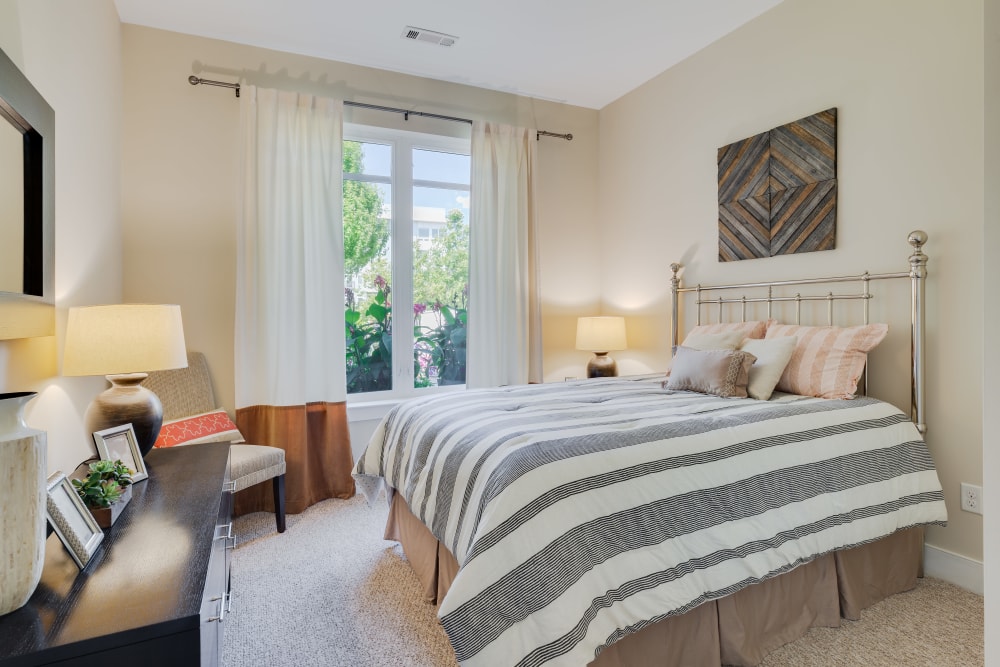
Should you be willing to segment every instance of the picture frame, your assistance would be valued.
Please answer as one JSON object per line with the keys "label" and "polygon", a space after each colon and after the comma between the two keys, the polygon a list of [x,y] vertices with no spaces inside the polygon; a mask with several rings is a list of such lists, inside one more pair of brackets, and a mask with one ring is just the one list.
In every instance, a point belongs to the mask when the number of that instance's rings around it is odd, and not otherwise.
{"label": "picture frame", "polygon": [[47,480],[46,517],[77,565],[81,570],[85,569],[95,554],[104,537],[104,533],[89,510],[85,506],[68,478],[60,471],[55,471]]}
{"label": "picture frame", "polygon": [[92,433],[98,454],[102,460],[121,460],[129,469],[133,470],[132,483],[134,484],[148,478],[148,472],[141,453],[132,424],[128,423]]}

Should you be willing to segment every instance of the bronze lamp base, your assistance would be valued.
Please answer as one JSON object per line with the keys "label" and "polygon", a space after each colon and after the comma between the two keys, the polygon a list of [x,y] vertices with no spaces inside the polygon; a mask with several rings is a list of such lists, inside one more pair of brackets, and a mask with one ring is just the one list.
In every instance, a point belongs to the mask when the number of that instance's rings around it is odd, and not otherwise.
{"label": "bronze lamp base", "polygon": [[90,405],[85,414],[85,428],[92,433],[128,423],[132,424],[138,446],[143,457],[152,449],[160,430],[162,422],[162,405],[157,395],[139,384],[147,377],[146,373],[106,375],[112,386],[97,396]]}
{"label": "bronze lamp base", "polygon": [[587,378],[608,377],[616,377],[618,373],[616,361],[613,358],[609,357],[607,352],[595,352],[595,356],[590,361],[587,366]]}

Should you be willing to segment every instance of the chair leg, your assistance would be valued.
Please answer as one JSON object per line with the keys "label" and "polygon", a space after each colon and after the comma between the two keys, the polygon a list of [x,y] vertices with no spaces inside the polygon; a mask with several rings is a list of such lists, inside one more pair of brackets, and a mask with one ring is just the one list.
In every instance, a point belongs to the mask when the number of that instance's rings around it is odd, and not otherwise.
{"label": "chair leg", "polygon": [[272,479],[273,487],[274,501],[277,529],[279,533],[284,533],[286,528],[285,515],[285,473]]}

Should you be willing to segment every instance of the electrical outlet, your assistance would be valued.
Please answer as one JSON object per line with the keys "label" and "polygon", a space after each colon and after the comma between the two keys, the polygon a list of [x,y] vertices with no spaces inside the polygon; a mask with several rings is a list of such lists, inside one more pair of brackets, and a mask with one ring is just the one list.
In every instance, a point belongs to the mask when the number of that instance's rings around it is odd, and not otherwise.
{"label": "electrical outlet", "polygon": [[983,515],[982,504],[982,487],[966,483],[961,483],[961,510]]}

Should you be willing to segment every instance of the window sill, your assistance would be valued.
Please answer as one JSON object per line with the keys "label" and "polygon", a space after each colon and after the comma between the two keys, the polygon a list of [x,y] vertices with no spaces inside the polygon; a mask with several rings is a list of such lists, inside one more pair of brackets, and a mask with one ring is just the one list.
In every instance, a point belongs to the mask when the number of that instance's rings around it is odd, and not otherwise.
{"label": "window sill", "polygon": [[348,402],[347,407],[347,414],[349,422],[380,420],[395,406],[406,399],[389,399],[385,400],[381,400],[362,402]]}
{"label": "window sill", "polygon": [[369,399],[363,394],[349,394],[347,400],[347,413],[349,422],[380,420],[394,407],[400,403],[419,396],[426,396],[429,392],[438,393],[461,391],[466,390],[466,384],[418,389],[412,393],[390,397],[386,396],[390,392],[379,392],[383,397],[374,397]]}

